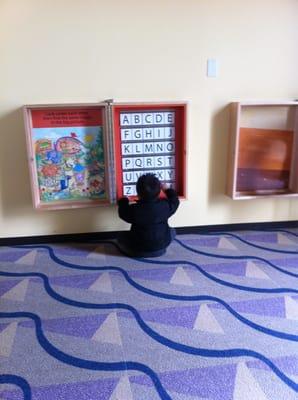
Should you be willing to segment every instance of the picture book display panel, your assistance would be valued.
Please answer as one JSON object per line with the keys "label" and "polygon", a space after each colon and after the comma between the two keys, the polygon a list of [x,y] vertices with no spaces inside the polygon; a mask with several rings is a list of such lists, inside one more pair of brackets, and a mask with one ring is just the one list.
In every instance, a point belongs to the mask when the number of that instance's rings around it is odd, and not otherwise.
{"label": "picture book display panel", "polygon": [[232,103],[230,156],[234,159],[230,159],[229,179],[232,183],[228,184],[229,194],[234,198],[246,198],[270,195],[295,195],[297,191],[293,186],[292,182],[297,169],[297,112],[298,106],[296,102],[287,102],[283,103],[264,103],[260,104],[246,103]]}
{"label": "picture book display panel", "polygon": [[117,191],[117,197],[125,196],[132,197],[136,196],[136,183],[139,177],[146,173],[151,173],[156,175],[160,181],[168,186],[176,189],[180,197],[185,197],[185,164],[186,104],[164,104],[154,105],[144,104],[142,105],[117,105],[113,106],[113,116],[115,136],[116,169]]}
{"label": "picture book display panel", "polygon": [[105,129],[105,107],[96,105],[51,105],[47,106],[29,106],[24,108],[27,131],[27,144],[28,148],[32,188],[35,206],[39,208],[63,208],[78,207],[102,204],[110,201],[107,143],[107,135]]}

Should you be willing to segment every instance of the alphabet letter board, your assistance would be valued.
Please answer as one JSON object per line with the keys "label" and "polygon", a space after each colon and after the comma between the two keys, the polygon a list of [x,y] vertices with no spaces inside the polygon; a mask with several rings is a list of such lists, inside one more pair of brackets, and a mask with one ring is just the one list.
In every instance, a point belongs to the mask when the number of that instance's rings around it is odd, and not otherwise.
{"label": "alphabet letter board", "polygon": [[79,104],[38,105],[24,106],[24,112],[32,191],[35,207],[41,209],[56,209],[95,206],[102,204],[115,203],[118,198],[126,196],[132,199],[136,197],[136,184],[138,177],[145,173],[153,173],[164,183],[176,189],[180,197],[185,197],[185,175],[186,103],[165,103],[161,104],[143,103],[128,104],[104,102],[105,103]]}

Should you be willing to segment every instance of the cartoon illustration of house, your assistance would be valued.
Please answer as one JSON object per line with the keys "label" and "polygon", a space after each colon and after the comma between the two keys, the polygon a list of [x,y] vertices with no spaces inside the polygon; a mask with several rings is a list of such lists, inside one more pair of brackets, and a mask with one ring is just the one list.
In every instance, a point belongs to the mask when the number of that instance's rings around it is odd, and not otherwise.
{"label": "cartoon illustration of house", "polygon": [[70,136],[72,137],[62,137],[57,140],[55,146],[57,151],[59,151],[66,155],[73,155],[80,152],[83,148],[83,144],[77,138]]}
{"label": "cartoon illustration of house", "polygon": [[53,145],[51,140],[49,139],[40,139],[35,142],[35,148],[36,154],[43,154],[49,151],[53,150]]}

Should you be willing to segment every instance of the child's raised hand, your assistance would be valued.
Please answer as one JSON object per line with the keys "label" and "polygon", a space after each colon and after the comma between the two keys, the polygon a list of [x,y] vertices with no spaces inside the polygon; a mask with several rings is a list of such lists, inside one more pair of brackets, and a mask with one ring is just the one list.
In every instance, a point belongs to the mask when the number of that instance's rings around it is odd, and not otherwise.
{"label": "child's raised hand", "polygon": [[169,187],[170,186],[166,183],[162,183],[161,185],[161,189],[164,193]]}
{"label": "child's raised hand", "polygon": [[121,198],[119,200],[118,198],[117,204],[120,205],[124,205],[129,204],[129,199],[125,196]]}

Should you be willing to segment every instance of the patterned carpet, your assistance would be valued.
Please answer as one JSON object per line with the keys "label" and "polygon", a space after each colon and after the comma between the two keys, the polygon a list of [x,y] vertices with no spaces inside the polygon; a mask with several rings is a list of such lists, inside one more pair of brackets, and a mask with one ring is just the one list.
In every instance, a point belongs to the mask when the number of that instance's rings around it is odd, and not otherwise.
{"label": "patterned carpet", "polygon": [[163,257],[156,259],[137,260],[123,256],[113,242],[0,247],[0,400],[7,400],[231,400],[298,400],[298,229],[270,231],[240,231],[236,233],[178,235]]}

